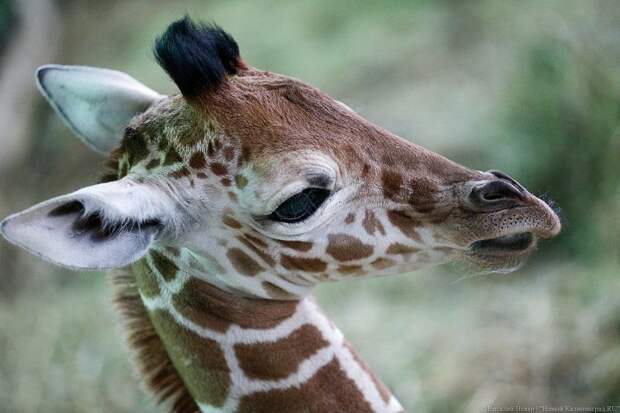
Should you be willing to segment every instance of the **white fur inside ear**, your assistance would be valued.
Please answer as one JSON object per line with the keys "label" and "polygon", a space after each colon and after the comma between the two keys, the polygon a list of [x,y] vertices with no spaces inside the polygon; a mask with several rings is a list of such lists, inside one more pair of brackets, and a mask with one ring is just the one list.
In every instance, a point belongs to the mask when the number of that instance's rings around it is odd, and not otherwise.
{"label": "white fur inside ear", "polygon": [[89,146],[99,152],[107,153],[120,144],[125,128],[133,117],[143,112],[156,101],[165,97],[152,90],[125,73],[107,69],[79,66],[46,65],[39,68],[36,75],[38,87],[57,113],[72,130],[78,136]]}
{"label": "white fur inside ear", "polygon": [[162,233],[171,220],[166,216],[172,206],[165,194],[161,194],[159,189],[125,181],[117,181],[85,188],[73,193],[55,198],[36,205],[22,212],[10,216],[0,223],[0,231],[7,240],[52,263],[74,269],[86,269],[93,270],[123,267],[140,258],[145,254],[156,237]]}

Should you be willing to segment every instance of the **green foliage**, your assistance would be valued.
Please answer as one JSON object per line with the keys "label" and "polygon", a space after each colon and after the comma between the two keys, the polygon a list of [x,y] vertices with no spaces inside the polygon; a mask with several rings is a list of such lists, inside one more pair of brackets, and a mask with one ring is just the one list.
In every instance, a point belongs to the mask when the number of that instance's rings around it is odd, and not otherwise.
{"label": "green foliage", "polygon": [[[618,225],[620,186],[620,133],[617,129],[620,118],[620,100],[614,70],[605,64],[604,56],[589,49],[552,37],[545,37],[524,48],[520,65],[506,93],[506,102],[502,115],[501,136],[495,137],[487,155],[523,181],[527,187],[535,188],[553,198],[561,208],[565,226],[562,235],[554,242],[552,247],[568,256],[575,256],[592,261],[609,251],[609,242],[617,246],[620,241],[620,229]],[[610,232],[606,225],[613,225],[618,231]]]}
{"label": "green foliage", "polygon": [[13,0],[0,0],[0,52],[2,52],[7,41],[11,30],[12,29],[16,19],[16,15],[15,8]]}

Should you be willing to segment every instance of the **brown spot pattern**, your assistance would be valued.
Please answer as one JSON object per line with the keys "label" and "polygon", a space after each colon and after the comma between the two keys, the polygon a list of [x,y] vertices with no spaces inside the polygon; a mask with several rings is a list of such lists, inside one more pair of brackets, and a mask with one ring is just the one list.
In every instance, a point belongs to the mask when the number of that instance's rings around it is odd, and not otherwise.
{"label": "brown spot pattern", "polygon": [[239,229],[243,226],[240,223],[229,215],[224,215],[223,219],[222,219],[224,224],[229,227],[235,229]]}
{"label": "brown spot pattern", "polygon": [[383,191],[385,197],[394,201],[399,201],[401,197],[401,192],[403,185],[403,176],[386,168],[382,173],[381,178],[382,181]]}
{"label": "brown spot pattern", "polygon": [[249,241],[262,248],[267,248],[268,246],[268,244],[263,240],[251,234],[245,234],[245,235]]}
{"label": "brown spot pattern", "polygon": [[227,252],[227,256],[234,268],[240,273],[244,275],[253,277],[264,269],[252,258],[240,249],[236,248],[232,248]]}
{"label": "brown spot pattern", "polygon": [[373,211],[366,209],[365,214],[362,224],[366,231],[370,235],[374,235],[376,231],[377,231],[383,235],[387,234],[382,224],[376,217]]}
{"label": "brown spot pattern", "polygon": [[363,275],[365,272],[362,266],[356,265],[343,265],[338,268],[338,271],[343,274],[348,275]]}
{"label": "brown spot pattern", "polygon": [[302,361],[328,345],[317,328],[309,324],[304,324],[287,336],[275,342],[248,344],[235,344],[234,350],[241,368],[248,377],[252,379],[275,380],[283,378],[295,372]]}
{"label": "brown spot pattern", "polygon": [[[257,243],[252,241],[252,239],[257,240],[251,236],[246,234],[245,236],[236,237],[238,240],[253,251],[256,254],[268,265],[272,267],[275,266],[276,263],[273,257],[266,251],[258,246],[257,247]],[[266,243],[265,245],[263,241],[263,248],[266,248]]]}
{"label": "brown spot pattern", "polygon": [[298,251],[302,252],[306,252],[310,250],[313,246],[313,242],[304,241],[284,240],[277,240],[278,243],[288,248]]}
{"label": "brown spot pattern", "polygon": [[367,179],[370,174],[370,165],[365,163],[363,166],[362,171],[362,177]]}
{"label": "brown spot pattern", "polygon": [[434,210],[437,204],[436,195],[440,189],[438,185],[426,178],[418,177],[412,180],[411,180],[409,185],[412,192],[408,201],[418,213],[428,213]]}
{"label": "brown spot pattern", "polygon": [[299,298],[280,287],[273,283],[267,281],[263,281],[262,286],[269,296],[270,298],[278,300],[292,300]]}
{"label": "brown spot pattern", "polygon": [[289,270],[296,270],[310,272],[324,272],[327,266],[327,263],[317,258],[307,258],[290,256],[282,253],[281,259],[281,263],[283,267]]}
{"label": "brown spot pattern", "polygon": [[230,146],[228,146],[224,148],[223,152],[225,160],[229,162],[233,160],[234,158],[235,151],[234,147]]}
{"label": "brown spot pattern", "polygon": [[173,178],[178,179],[189,176],[191,174],[189,170],[185,167],[182,167],[182,168],[170,174],[170,176],[175,177]]}
{"label": "brown spot pattern", "polygon": [[198,306],[200,314],[195,317],[202,317],[203,313],[208,313],[211,318],[210,323],[219,323],[221,330],[225,325],[213,320],[217,319],[224,320],[232,324],[236,324],[244,328],[253,328],[264,329],[273,328],[294,314],[298,301],[278,301],[269,299],[245,298],[233,293],[224,291],[208,283],[194,278],[191,286],[191,295],[186,294],[184,298],[190,297],[189,304]]}
{"label": "brown spot pattern", "polygon": [[209,289],[204,281],[201,281],[195,278],[190,278],[185,284],[182,290],[173,297],[173,304],[176,310],[186,318],[202,327],[222,333],[226,331],[231,324],[229,321],[214,314],[212,310],[212,305],[209,299]]}
{"label": "brown spot pattern", "polygon": [[416,253],[420,251],[420,249],[419,248],[415,248],[399,243],[394,243],[390,244],[386,251],[387,254],[394,255],[406,255]]}
{"label": "brown spot pattern", "polygon": [[400,229],[400,231],[408,237],[417,241],[421,243],[421,238],[416,229],[421,223],[414,218],[405,215],[402,211],[394,210],[390,210],[387,214],[389,220],[392,224]]}
{"label": "brown spot pattern", "polygon": [[170,165],[181,162],[182,160],[180,156],[176,150],[172,147],[170,147],[166,153],[163,164],[164,166]]}
{"label": "brown spot pattern", "polygon": [[344,224],[352,224],[355,220],[355,214],[352,212],[350,212],[345,218],[344,222],[346,223]]}
{"label": "brown spot pattern", "polygon": [[213,162],[209,165],[214,174],[220,176],[224,175],[228,172],[227,169],[226,165],[223,164],[219,162]]}
{"label": "brown spot pattern", "polygon": [[[240,402],[238,413],[309,412],[316,413],[348,412],[365,413],[372,413],[373,411],[360,392],[353,381],[348,378],[340,366],[338,361],[334,359],[317,371],[315,375],[300,386],[282,389],[254,393],[243,397]],[[338,391],[334,392],[335,387]]]}
{"label": "brown spot pattern", "polygon": [[388,268],[393,266],[396,265],[396,262],[390,259],[381,257],[373,261],[371,264],[375,269],[380,270]]}
{"label": "brown spot pattern", "polygon": [[220,138],[218,137],[217,137],[212,140],[215,150],[218,151],[220,150],[222,146],[222,142]]}
{"label": "brown spot pattern", "polygon": [[149,253],[151,257],[156,268],[163,277],[165,281],[169,282],[175,279],[178,268],[175,263],[160,253],[154,250]]}
{"label": "brown spot pattern", "polygon": [[361,242],[358,238],[345,234],[329,234],[328,239],[329,243],[326,252],[339,261],[348,261],[360,259],[370,256],[373,252],[373,246]]}
{"label": "brown spot pattern", "polygon": [[201,169],[205,168],[206,164],[206,160],[204,154],[199,151],[194,153],[191,157],[189,161],[189,166],[192,168],[197,169]]}

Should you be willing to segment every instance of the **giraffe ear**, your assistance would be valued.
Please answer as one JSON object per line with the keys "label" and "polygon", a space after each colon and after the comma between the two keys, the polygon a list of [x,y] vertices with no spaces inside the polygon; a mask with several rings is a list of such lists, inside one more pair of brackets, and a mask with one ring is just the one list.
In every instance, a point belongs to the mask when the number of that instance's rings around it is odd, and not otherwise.
{"label": "giraffe ear", "polygon": [[73,193],[48,200],[19,213],[10,216],[0,223],[0,232],[9,241],[46,260],[58,265],[75,269],[97,270],[123,267],[140,258],[146,253],[153,242],[165,229],[170,221],[168,211],[174,211],[174,206],[169,204],[171,200],[158,189],[144,184],[137,184],[130,181],[121,180],[83,188]]}
{"label": "giraffe ear", "polygon": [[39,68],[36,74],[37,84],[41,92],[56,112],[75,134],[90,147],[98,152],[107,153],[120,144],[125,127],[134,116],[145,111],[152,103],[164,97],[126,74],[118,71],[90,67],[78,66],[46,65]]}

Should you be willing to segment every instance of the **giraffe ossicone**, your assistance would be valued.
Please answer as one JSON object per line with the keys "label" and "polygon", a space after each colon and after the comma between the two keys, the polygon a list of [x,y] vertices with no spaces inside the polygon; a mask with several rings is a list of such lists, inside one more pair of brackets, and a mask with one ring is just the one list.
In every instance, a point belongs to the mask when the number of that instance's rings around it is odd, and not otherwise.
{"label": "giraffe ossicone", "polygon": [[37,78],[42,92],[63,120],[92,148],[109,154],[108,171],[100,183],[44,202],[7,218],[0,225],[0,231],[8,240],[53,263],[76,269],[130,268],[130,272],[116,277],[118,306],[127,319],[127,332],[142,377],[158,398],[176,412],[399,412],[403,409],[311,299],[312,288],[320,282],[399,273],[454,260],[466,260],[489,272],[514,270],[533,250],[538,239],[554,237],[560,230],[560,220],[552,208],[501,171],[480,172],[466,168],[369,123],[350,108],[297,79],[255,69],[241,59],[236,41],[217,26],[196,24],[187,17],[172,24],[156,42],[154,55],[183,93],[163,97],[127,75],[103,69],[50,65],[40,70]]}

